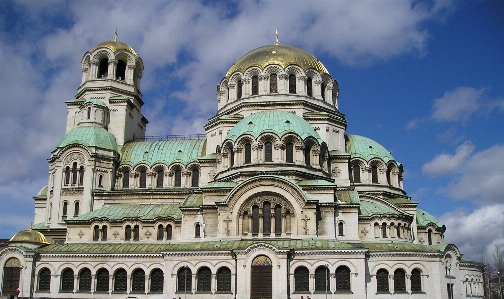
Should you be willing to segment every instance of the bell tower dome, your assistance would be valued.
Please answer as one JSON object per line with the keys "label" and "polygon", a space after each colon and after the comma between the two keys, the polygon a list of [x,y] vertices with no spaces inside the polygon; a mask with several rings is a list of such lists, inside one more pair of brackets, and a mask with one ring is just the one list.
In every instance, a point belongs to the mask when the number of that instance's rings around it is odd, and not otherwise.
{"label": "bell tower dome", "polygon": [[98,101],[103,102],[110,113],[110,117],[107,130],[116,138],[118,146],[144,136],[148,120],[141,114],[141,109],[144,103],[140,89],[140,83],[144,68],[142,60],[134,50],[127,44],[118,40],[116,31],[112,39],[101,43],[85,53],[81,61],[82,71],[82,80],[75,99],[67,102],[68,112],[66,131],[67,133],[78,125],[81,119],[80,110],[81,105],[87,101]]}

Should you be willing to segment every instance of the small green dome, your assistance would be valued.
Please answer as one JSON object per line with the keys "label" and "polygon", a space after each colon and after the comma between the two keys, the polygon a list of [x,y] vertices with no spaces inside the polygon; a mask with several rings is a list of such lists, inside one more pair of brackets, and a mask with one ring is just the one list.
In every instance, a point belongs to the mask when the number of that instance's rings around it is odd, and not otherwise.
{"label": "small green dome", "polygon": [[251,135],[254,139],[266,132],[274,134],[281,138],[285,135],[290,133],[298,135],[303,140],[309,137],[311,137],[317,140],[320,145],[323,142],[321,138],[312,126],[304,119],[292,113],[284,111],[273,110],[271,111],[264,111],[252,114],[246,117],[236,124],[228,133],[225,140],[232,140],[234,143],[241,135]]}
{"label": "small green dome", "polygon": [[357,157],[361,158],[368,162],[375,158],[381,159],[384,163],[388,163],[390,161],[395,160],[389,151],[388,151],[381,145],[373,140],[366,137],[361,136],[357,135],[346,135],[347,139],[346,146],[346,152],[350,154],[352,158]]}
{"label": "small green dome", "polygon": [[75,144],[80,144],[89,147],[96,147],[113,151],[117,151],[117,144],[115,139],[113,135],[109,133],[106,129],[100,127],[93,126],[89,127],[77,127],[68,132],[62,140],[58,145],[57,148],[62,148],[68,145]]}

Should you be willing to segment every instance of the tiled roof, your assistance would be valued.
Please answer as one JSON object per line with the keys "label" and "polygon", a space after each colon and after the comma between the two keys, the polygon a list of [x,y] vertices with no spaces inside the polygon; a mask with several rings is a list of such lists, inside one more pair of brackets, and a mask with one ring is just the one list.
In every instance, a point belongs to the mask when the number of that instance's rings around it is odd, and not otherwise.
{"label": "tiled roof", "polygon": [[368,216],[379,215],[398,215],[401,214],[397,211],[391,208],[381,204],[374,202],[360,200],[360,215],[358,216],[370,217]]}
{"label": "tiled roof", "polygon": [[80,144],[89,147],[96,147],[113,151],[117,151],[117,144],[114,136],[105,129],[101,127],[93,126],[86,126],[84,127],[76,127],[66,134],[63,139],[58,145],[57,148],[62,148],[68,145],[75,144]]}
{"label": "tiled roof", "polygon": [[102,101],[96,98],[90,98],[92,99],[88,99],[84,101],[83,105],[88,104],[86,103],[90,103],[94,105],[103,107],[107,107],[107,105]]}
{"label": "tiled roof", "polygon": [[130,218],[139,219],[145,222],[154,221],[157,219],[168,218],[172,218],[176,220],[181,219],[180,204],[134,204],[130,205],[124,204],[119,205],[111,205],[67,220],[68,223],[84,221],[88,222],[94,219],[107,219],[112,222]]}
{"label": "tiled roof", "polygon": [[125,164],[133,166],[143,163],[151,166],[157,163],[161,163],[167,165],[177,162],[186,165],[197,160],[197,158],[204,156],[205,146],[206,139],[200,140],[175,140],[153,141],[132,142],[128,143],[122,147],[121,164]]}
{"label": "tiled roof", "polygon": [[186,208],[195,208],[200,207],[203,203],[203,194],[192,194],[188,196],[187,196],[183,203],[181,207]]}
{"label": "tiled roof", "polygon": [[400,252],[443,252],[445,246],[439,246],[446,244],[429,245],[406,243],[397,242],[395,243],[363,243],[364,248],[368,249],[372,252],[381,252],[379,251],[388,252],[395,252],[393,251]]}
{"label": "tiled roof", "polygon": [[423,227],[428,226],[426,225],[432,224],[440,228],[441,227],[443,226],[436,218],[427,212],[417,208],[416,213],[416,217],[418,226]]}
{"label": "tiled roof", "polygon": [[351,158],[357,157],[361,158],[368,162],[373,159],[377,158],[381,159],[384,163],[388,163],[389,161],[394,160],[390,152],[386,150],[383,146],[373,140],[369,139],[369,138],[357,135],[347,135],[346,151],[353,157]]}
{"label": "tiled roof", "polygon": [[337,190],[336,192],[336,196],[337,200],[347,203],[356,204],[360,203],[359,195],[358,195],[357,191],[353,190]]}
{"label": "tiled roof", "polygon": [[296,183],[300,186],[330,186],[334,187],[336,186],[333,182],[329,182],[324,180],[306,180]]}
{"label": "tiled roof", "polygon": [[275,110],[270,111],[263,111],[249,115],[235,125],[228,133],[225,140],[232,140],[234,143],[241,135],[249,135],[255,138],[262,134],[267,132],[272,133],[281,138],[286,134],[291,133],[298,135],[303,140],[311,136],[321,144],[322,140],[318,134],[308,122],[302,118],[290,112]]}

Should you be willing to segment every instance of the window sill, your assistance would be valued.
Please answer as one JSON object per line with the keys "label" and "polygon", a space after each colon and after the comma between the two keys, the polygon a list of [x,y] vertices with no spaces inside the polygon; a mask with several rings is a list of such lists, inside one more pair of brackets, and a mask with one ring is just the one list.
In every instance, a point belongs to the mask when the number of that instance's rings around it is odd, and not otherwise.
{"label": "window sill", "polygon": [[215,294],[233,294],[232,291],[216,291]]}
{"label": "window sill", "polygon": [[152,292],[148,292],[147,295],[152,294],[163,294],[163,291],[150,291]]}
{"label": "window sill", "polygon": [[212,292],[210,291],[196,291],[195,294],[212,294]]}
{"label": "window sill", "polygon": [[309,291],[294,291],[293,294],[308,294],[308,295],[312,293]]}
{"label": "window sill", "polygon": [[376,295],[391,295],[393,294],[388,291],[379,291],[381,292],[376,292]]}
{"label": "window sill", "polygon": [[145,291],[131,291],[130,294],[146,294]]}
{"label": "window sill", "polygon": [[[325,289],[324,291],[314,291],[313,294],[326,294],[326,293]],[[333,293],[329,290],[327,290],[327,294],[331,294]]]}
{"label": "window sill", "polygon": [[60,290],[59,293],[68,293],[66,294],[70,293],[73,293],[73,290]]}
{"label": "window sill", "polygon": [[336,294],[352,294],[354,293],[350,290],[337,290],[333,293]]}

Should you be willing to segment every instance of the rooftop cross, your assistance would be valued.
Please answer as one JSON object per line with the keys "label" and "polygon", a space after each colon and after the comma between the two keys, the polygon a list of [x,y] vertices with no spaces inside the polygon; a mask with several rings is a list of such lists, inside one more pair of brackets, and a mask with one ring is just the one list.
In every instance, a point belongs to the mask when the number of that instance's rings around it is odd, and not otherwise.
{"label": "rooftop cross", "polygon": [[278,30],[277,28],[275,32],[276,36],[276,40],[274,44],[274,45],[278,45],[279,43]]}
{"label": "rooftop cross", "polygon": [[117,41],[118,34],[117,33],[117,27],[114,32],[114,36],[113,40],[116,41]]}

